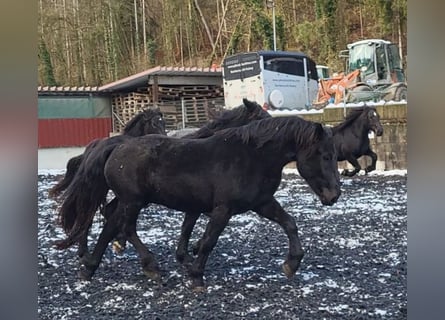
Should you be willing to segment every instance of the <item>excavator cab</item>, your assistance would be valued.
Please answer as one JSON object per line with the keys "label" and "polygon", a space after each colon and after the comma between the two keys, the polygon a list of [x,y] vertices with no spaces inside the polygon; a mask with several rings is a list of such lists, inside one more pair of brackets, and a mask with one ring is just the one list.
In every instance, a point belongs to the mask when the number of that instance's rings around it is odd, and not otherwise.
{"label": "excavator cab", "polygon": [[397,46],[388,41],[377,39],[372,39],[370,40],[363,40],[348,45],[349,52],[348,73],[358,69],[361,71],[360,74],[361,81],[371,86],[392,84],[396,82],[404,82],[405,78]]}
{"label": "excavator cab", "polygon": [[399,54],[398,47],[390,42],[385,40],[377,39],[360,40],[347,46],[348,50],[341,50],[340,57],[346,58],[346,74],[342,73],[335,77],[320,80],[317,98],[313,103],[313,107],[317,109],[322,108],[330,102],[338,103],[343,102],[374,101],[384,100],[387,101],[399,101],[407,99],[407,90],[406,79]]}

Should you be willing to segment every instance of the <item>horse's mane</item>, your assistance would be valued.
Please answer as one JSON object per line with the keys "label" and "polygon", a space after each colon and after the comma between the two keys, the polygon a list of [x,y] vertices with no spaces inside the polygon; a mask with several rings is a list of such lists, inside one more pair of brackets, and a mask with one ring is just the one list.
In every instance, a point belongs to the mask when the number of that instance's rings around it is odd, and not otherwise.
{"label": "horse's mane", "polygon": [[243,105],[234,108],[230,110],[227,110],[223,111],[216,115],[214,115],[214,118],[206,125],[208,129],[217,129],[224,126],[228,123],[244,120],[249,112],[247,108]]}
{"label": "horse's mane", "polygon": [[253,144],[258,148],[273,140],[274,144],[278,148],[289,141],[289,136],[291,133],[293,139],[298,146],[305,147],[311,145],[316,137],[315,127],[313,122],[304,120],[298,117],[272,117],[261,120],[255,121],[243,126],[239,127],[222,130],[215,133],[222,136],[227,139],[232,139],[234,136],[240,138],[244,144]]}
{"label": "horse's mane", "polygon": [[363,106],[365,107],[361,107],[351,108],[346,117],[344,121],[336,126],[332,127],[334,132],[341,130],[342,130],[348,127],[357,120],[357,118],[365,112],[367,112],[372,109],[375,110],[375,108],[370,106]]}
{"label": "horse's mane", "polygon": [[150,121],[150,120],[156,116],[160,116],[161,112],[157,109],[147,109],[140,112],[133,117],[125,126],[123,132],[124,135],[139,136],[143,134],[144,134],[144,132],[145,124]]}
{"label": "horse's mane", "polygon": [[217,131],[227,128],[232,127],[237,127],[244,124],[257,113],[262,111],[261,107],[258,104],[257,108],[253,112],[243,104],[229,110],[223,110],[217,114],[213,115],[213,119],[196,131],[192,133],[186,135],[182,138],[204,138],[213,135]]}

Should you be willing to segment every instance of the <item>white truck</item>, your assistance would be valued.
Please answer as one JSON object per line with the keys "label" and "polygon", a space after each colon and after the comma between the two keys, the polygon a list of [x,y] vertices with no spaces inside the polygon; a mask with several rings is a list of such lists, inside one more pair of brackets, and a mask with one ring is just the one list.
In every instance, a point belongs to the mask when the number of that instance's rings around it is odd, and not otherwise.
{"label": "white truck", "polygon": [[315,62],[303,53],[290,51],[255,51],[257,52],[240,53],[227,57],[223,62],[223,81],[225,104],[227,108],[232,108],[240,105],[243,98],[255,101],[261,105],[266,109],[278,109],[298,110],[310,108],[312,101],[316,98],[318,90],[318,76]]}

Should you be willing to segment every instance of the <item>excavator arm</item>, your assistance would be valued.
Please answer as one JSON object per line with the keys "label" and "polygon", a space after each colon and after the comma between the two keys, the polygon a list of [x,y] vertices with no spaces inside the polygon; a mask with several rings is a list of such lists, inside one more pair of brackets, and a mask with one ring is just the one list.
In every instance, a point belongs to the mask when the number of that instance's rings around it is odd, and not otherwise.
{"label": "excavator arm", "polygon": [[329,103],[331,99],[334,99],[334,103],[340,103],[343,99],[345,94],[345,90],[353,87],[357,81],[361,71],[357,69],[350,73],[346,75],[343,73],[341,73],[337,76],[327,79],[319,79],[319,89],[316,100],[313,103],[314,108],[319,109],[323,108]]}

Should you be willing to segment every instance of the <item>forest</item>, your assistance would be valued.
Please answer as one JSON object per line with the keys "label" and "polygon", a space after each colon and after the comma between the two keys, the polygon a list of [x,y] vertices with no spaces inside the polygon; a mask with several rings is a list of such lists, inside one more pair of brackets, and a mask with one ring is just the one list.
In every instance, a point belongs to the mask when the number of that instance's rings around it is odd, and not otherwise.
{"label": "forest", "polygon": [[344,71],[344,60],[339,57],[339,51],[346,49],[347,44],[361,39],[380,38],[399,44],[403,64],[406,68],[407,38],[407,0],[209,0],[38,0],[38,86],[99,86],[156,66],[208,67],[221,64],[225,57],[236,53],[260,50],[275,50],[298,51],[306,53],[319,64],[327,65],[334,71]]}

